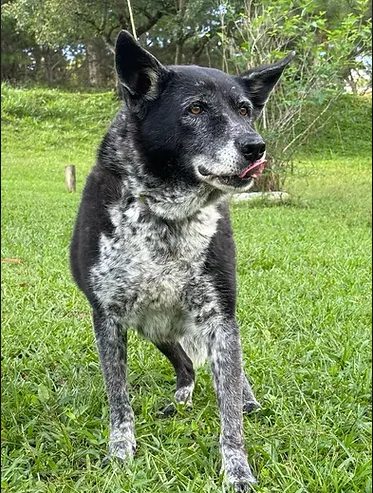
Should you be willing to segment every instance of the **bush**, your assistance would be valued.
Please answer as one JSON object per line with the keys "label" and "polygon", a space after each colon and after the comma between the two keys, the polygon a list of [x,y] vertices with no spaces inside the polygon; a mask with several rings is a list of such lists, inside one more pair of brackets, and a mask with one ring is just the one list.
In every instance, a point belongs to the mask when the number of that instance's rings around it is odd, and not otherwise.
{"label": "bush", "polygon": [[299,154],[310,135],[322,132],[333,118],[335,105],[345,91],[346,75],[361,65],[361,55],[371,50],[371,20],[365,20],[368,4],[366,0],[357,1],[355,12],[345,16],[338,27],[330,28],[325,12],[316,12],[314,3],[303,0],[295,4],[286,0],[280,0],[273,2],[255,0],[246,3],[242,10],[227,10],[226,15],[238,33],[231,38],[229,47],[230,58],[239,73],[249,67],[267,64],[273,60],[284,57],[289,51],[296,50],[297,56],[287,68],[283,77],[271,98],[258,123],[261,133],[266,136],[269,150],[267,172],[259,183],[259,188],[264,190],[281,189],[284,182],[284,171],[292,161],[295,154]]}

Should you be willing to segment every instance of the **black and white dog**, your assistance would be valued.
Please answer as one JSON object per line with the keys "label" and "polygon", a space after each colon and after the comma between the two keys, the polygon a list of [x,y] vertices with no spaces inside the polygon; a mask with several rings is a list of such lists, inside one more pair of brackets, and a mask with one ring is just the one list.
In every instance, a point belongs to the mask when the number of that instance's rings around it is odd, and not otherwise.
{"label": "black and white dog", "polygon": [[293,53],[278,63],[250,70],[239,76],[230,76],[218,70],[193,66],[163,66],[137,43],[131,35],[123,31],[118,36],[116,47],[116,69],[125,94],[126,103],[115,119],[99,148],[97,162],[87,179],[71,245],[71,265],[74,278],[92,306],[95,334],[110,407],[110,432],[109,455],[124,459],[133,456],[136,446],[133,414],[126,386],[126,359],[127,329],[132,327],[155,344],[174,366],[177,377],[176,402],[190,404],[194,385],[194,368],[207,358],[210,362],[221,418],[221,451],[227,480],[239,491],[246,491],[255,481],[247,461],[243,431],[243,410],[250,411],[258,405],[243,369],[239,329],[235,316],[236,303],[235,250],[226,196],[227,192],[247,191],[262,171],[265,160],[265,143],[253,127],[253,121],[260,113]]}

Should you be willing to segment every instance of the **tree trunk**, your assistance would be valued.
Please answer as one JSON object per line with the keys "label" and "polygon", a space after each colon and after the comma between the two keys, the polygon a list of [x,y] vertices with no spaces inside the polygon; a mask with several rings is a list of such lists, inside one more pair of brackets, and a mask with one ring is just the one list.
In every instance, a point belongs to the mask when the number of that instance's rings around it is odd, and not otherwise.
{"label": "tree trunk", "polygon": [[48,47],[43,47],[41,51],[41,61],[43,65],[43,73],[44,79],[47,83],[48,84],[52,84],[54,79],[53,77],[52,62],[52,54],[53,54],[50,48]]}
{"label": "tree trunk", "polygon": [[99,87],[102,82],[101,78],[100,63],[100,50],[97,44],[94,40],[91,40],[86,43],[87,57],[88,64],[89,82],[90,86]]}
{"label": "tree trunk", "polygon": [[197,65],[199,64],[199,60],[207,44],[211,38],[207,36],[203,36],[205,37],[199,39],[199,40],[194,46],[192,52],[192,64]]}
{"label": "tree trunk", "polygon": [[350,86],[352,91],[354,94],[358,94],[358,89],[357,84],[353,76],[352,70],[349,70],[349,72],[346,78],[347,81]]}
{"label": "tree trunk", "polygon": [[176,45],[175,58],[175,65],[180,65],[182,62],[183,49],[184,43],[183,39],[179,38],[177,41]]}
{"label": "tree trunk", "polygon": [[39,45],[38,45],[34,47],[33,53],[35,61],[35,68],[36,80],[40,81],[43,80],[43,70],[42,55],[42,51]]}
{"label": "tree trunk", "polygon": [[184,0],[179,0],[178,13],[177,12],[178,23],[177,38],[176,42],[175,59],[175,65],[179,65],[182,63],[183,47],[184,43],[183,26],[183,16],[184,4]]}

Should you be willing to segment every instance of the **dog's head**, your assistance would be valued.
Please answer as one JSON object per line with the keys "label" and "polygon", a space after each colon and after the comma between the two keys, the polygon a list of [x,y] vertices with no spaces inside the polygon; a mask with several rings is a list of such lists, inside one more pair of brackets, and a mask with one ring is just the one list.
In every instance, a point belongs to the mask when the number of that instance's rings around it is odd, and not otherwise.
{"label": "dog's head", "polygon": [[295,55],[291,52],[286,58],[275,64],[252,69],[238,76],[230,76],[219,70],[194,66],[164,66],[152,55],[141,47],[128,32],[122,31],[117,38],[115,62],[118,77],[123,87],[128,107],[136,127],[136,142],[146,164],[146,171],[158,179],[182,181],[190,183],[203,183],[211,187],[227,192],[248,190],[256,177],[261,174],[265,161],[265,143],[261,136],[254,130],[253,123],[262,110],[272,90],[278,81],[284,69]]}

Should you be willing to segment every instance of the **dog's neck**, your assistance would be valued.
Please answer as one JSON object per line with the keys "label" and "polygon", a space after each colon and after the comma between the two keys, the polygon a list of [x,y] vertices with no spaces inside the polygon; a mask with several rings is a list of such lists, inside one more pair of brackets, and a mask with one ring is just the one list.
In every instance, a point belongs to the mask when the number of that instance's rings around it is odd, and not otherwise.
{"label": "dog's neck", "polygon": [[169,185],[142,176],[135,171],[128,176],[123,182],[124,193],[133,197],[146,205],[153,214],[166,220],[175,221],[182,221],[192,217],[199,213],[203,208],[212,204],[222,198],[222,193],[216,190],[210,189],[202,184],[185,187],[183,184],[177,185]]}

